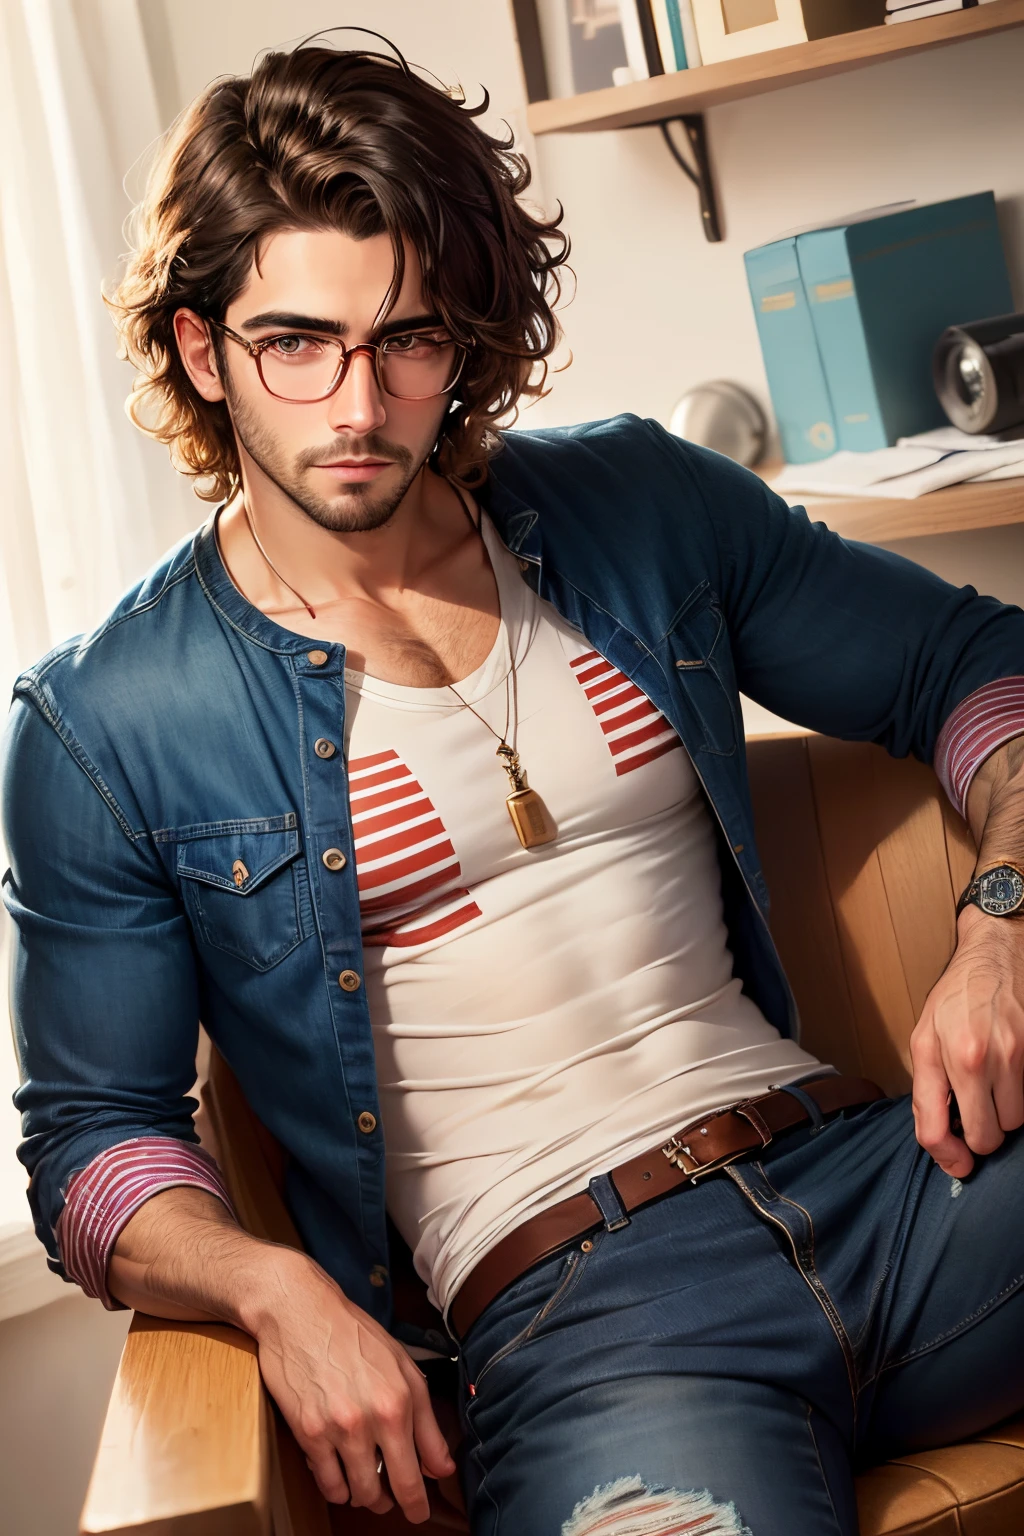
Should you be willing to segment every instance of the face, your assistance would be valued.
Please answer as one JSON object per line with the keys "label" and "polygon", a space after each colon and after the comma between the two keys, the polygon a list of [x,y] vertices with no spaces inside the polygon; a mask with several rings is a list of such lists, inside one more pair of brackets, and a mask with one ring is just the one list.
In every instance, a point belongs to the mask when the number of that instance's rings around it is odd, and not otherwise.
{"label": "face", "polygon": [[[255,360],[236,341],[219,336],[220,369],[215,368],[204,328],[188,310],[175,316],[180,348],[194,383],[206,399],[226,399],[247,480],[268,482],[322,527],[347,534],[379,527],[389,520],[434,447],[451,393],[413,402],[396,398],[381,391],[370,354],[360,352],[350,359],[342,384],[326,399],[301,404],[276,398],[262,385]],[[441,329],[423,299],[418,259],[408,244],[403,287],[384,324],[378,320],[394,271],[393,251],[387,234],[360,240],[335,231],[288,231],[278,232],[267,241],[247,283],[223,315],[224,324],[248,341],[276,337],[274,350],[287,354],[315,344],[294,337],[339,337],[347,346],[401,336],[406,329],[438,335]]]}

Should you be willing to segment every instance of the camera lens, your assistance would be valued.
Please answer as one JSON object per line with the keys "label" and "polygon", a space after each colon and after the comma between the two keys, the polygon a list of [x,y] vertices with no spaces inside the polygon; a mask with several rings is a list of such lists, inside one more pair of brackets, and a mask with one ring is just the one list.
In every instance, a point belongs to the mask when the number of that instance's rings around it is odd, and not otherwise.
{"label": "camera lens", "polygon": [[948,328],[940,337],[933,354],[933,379],[940,404],[953,425],[970,434],[1011,432],[1024,426],[1024,314],[1014,314]]}

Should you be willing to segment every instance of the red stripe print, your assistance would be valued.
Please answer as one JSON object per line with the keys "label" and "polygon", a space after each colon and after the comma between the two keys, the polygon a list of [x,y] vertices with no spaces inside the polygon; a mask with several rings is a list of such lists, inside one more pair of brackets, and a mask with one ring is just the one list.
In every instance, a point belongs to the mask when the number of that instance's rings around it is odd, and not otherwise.
{"label": "red stripe print", "polygon": [[429,943],[483,914],[465,887],[460,863],[441,819],[416,778],[392,749],[349,761],[350,792],[363,940],[365,945],[408,947]]}
{"label": "red stripe print", "polygon": [[591,650],[572,660],[570,664],[599,722],[614,762],[616,775],[621,776],[642,767],[668,752],[678,749],[682,744],[674,729],[638,686],[597,652]]}
{"label": "red stripe print", "polygon": [[421,787],[415,780],[396,784],[373,794],[361,795],[358,799],[352,798],[353,821],[360,821],[362,817],[383,806],[393,804],[417,795],[422,795]]}
{"label": "red stripe print", "polygon": [[[403,899],[411,899],[418,891],[435,887],[442,880],[448,881],[461,879],[461,870],[450,841],[443,842],[421,850],[403,859],[390,861],[378,869],[359,874],[357,880],[363,910],[374,910],[369,897],[363,900],[363,893],[385,889],[384,901],[377,901],[377,906],[389,903],[395,905],[389,892],[400,884]],[[430,877],[430,885],[426,884],[425,870],[437,871],[440,878]],[[417,875],[422,877],[414,888],[408,882],[408,877]]]}
{"label": "red stripe print", "polygon": [[383,784],[387,784],[406,776],[408,771],[399,764],[399,767],[386,769],[376,774],[371,774],[361,780],[360,788],[366,790]]}
{"label": "red stripe print", "polygon": [[468,891],[460,891],[455,896],[465,899],[455,909],[431,922],[424,923],[421,914],[414,929],[394,928],[364,934],[364,944],[374,946],[408,947],[432,941],[447,934],[482,914],[477,904],[469,895]]}

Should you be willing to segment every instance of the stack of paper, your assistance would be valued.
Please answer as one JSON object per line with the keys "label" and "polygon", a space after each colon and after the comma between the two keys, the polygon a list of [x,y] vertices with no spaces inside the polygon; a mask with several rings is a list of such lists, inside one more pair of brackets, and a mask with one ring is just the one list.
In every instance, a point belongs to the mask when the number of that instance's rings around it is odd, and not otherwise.
{"label": "stack of paper", "polygon": [[950,426],[899,440],[897,446],[864,453],[841,451],[814,464],[788,465],[772,483],[772,488],[783,494],[795,492],[835,497],[842,496],[913,499],[933,490],[965,482],[976,483],[1024,476],[1024,438],[1008,442],[999,438],[969,435]]}

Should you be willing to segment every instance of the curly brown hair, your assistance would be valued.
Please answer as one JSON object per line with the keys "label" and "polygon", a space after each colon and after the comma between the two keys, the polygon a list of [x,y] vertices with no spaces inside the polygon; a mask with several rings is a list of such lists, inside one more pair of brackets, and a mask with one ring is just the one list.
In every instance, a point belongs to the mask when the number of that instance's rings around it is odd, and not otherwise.
{"label": "curly brown hair", "polygon": [[528,164],[508,140],[490,137],[473,120],[488,108],[487,92],[478,107],[416,75],[397,51],[395,59],[366,49],[336,49],[306,42],[291,52],[268,52],[250,75],[217,79],[189,106],[165,137],[134,218],[134,241],[122,279],[106,298],[121,338],[120,354],[139,370],[126,408],[137,426],[169,447],[176,467],[196,480],[196,492],[206,500],[222,500],[238,485],[240,465],[226,404],[206,402],[194,388],[180,360],[173,329],[173,314],[183,307],[217,320],[245,285],[266,239],[279,229],[336,229],[360,239],[386,232],[392,243],[396,268],[383,313],[394,303],[403,281],[406,237],[421,262],[425,298],[455,339],[468,348],[467,364],[444,422],[434,460],[439,470],[472,485],[485,477],[487,459],[498,444],[494,424],[514,420],[518,400],[542,395],[559,328],[553,312],[570,246],[558,216],[548,220],[533,215],[518,200],[532,180]]}

